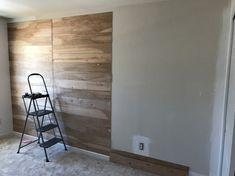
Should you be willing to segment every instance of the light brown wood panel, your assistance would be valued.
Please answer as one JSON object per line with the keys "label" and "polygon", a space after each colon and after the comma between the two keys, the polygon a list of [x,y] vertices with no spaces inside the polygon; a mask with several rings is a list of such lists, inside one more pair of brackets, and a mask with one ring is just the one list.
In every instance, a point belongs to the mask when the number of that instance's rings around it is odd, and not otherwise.
{"label": "light brown wood panel", "polygon": [[[13,126],[14,130],[18,132],[22,132],[25,121],[25,117],[24,119],[19,119],[15,116],[13,114]],[[34,123],[32,121],[28,121],[26,128],[26,133],[30,135],[36,136],[37,135],[35,130]]]}
{"label": "light brown wood panel", "polygon": [[[74,17],[69,17],[51,20],[43,20],[19,23],[9,23],[8,28],[10,65],[11,75],[11,84],[14,124],[14,130],[21,132],[23,128],[25,113],[21,97],[22,94],[29,91],[27,83],[27,76],[33,72],[38,72],[45,76],[49,91],[53,96],[53,100],[58,117],[60,123],[67,143],[73,146],[109,155],[111,137],[110,133],[111,123],[111,106],[112,56],[112,13],[97,14]],[[27,129],[27,133],[35,135],[33,120],[31,119]],[[35,82],[36,89],[42,90],[41,85]]]}
{"label": "light brown wood panel", "polygon": [[112,13],[105,13],[101,14],[87,15],[76,17],[70,17],[53,20],[53,36],[54,58],[56,60],[65,60],[69,61],[73,60],[77,62],[90,63],[111,63],[112,59]]}
{"label": "light brown wood panel", "polygon": [[111,73],[111,64],[109,63],[82,63],[75,61],[77,60],[72,60],[69,62],[66,61],[66,60],[62,60],[59,62],[55,61],[53,62],[54,68],[57,72],[58,73],[68,74],[70,70],[71,71],[72,71],[80,73],[89,73],[93,72],[98,73]]}
{"label": "light brown wood panel", "polygon": [[62,35],[74,34],[79,35],[88,35],[93,34],[108,33],[112,32],[112,14],[111,12],[109,13],[104,13],[88,15],[69,17],[67,17],[53,20],[53,28],[54,26],[53,34]]}
{"label": "light brown wood panel", "polygon": [[74,34],[64,35],[59,35],[59,34],[54,37],[54,44],[57,45],[61,45],[65,44],[70,45],[82,45],[82,44],[86,45],[91,44],[91,45],[98,44],[107,44],[112,42],[112,34],[110,31],[110,34],[106,33],[95,34],[79,35]]}
{"label": "light brown wood panel", "polygon": [[[25,111],[23,103],[21,97],[25,92],[29,92],[29,89],[27,81],[27,76],[32,73],[36,72],[40,73],[46,77],[46,81],[48,86],[51,93],[53,92],[52,65],[52,20],[41,20],[37,21],[18,23],[9,23],[8,26],[9,50],[10,62],[11,82],[12,100],[14,131],[22,132],[23,127],[25,118]],[[27,125],[27,134],[36,135],[35,131],[35,127],[32,119],[29,119],[29,123]],[[32,84],[35,85],[35,91],[44,91],[44,87],[38,82]]]}
{"label": "light brown wood panel", "polygon": [[59,61],[64,60],[69,58],[70,59],[62,62],[76,62],[93,63],[98,63],[96,62],[104,63],[111,62],[111,57],[113,57],[109,54],[108,54],[94,53],[96,54],[90,53],[54,53],[54,58]]}
{"label": "light brown wood panel", "polygon": [[61,96],[74,97],[84,99],[94,99],[105,100],[109,101],[111,98],[111,91],[101,91],[85,90],[81,90],[69,89],[57,88],[56,87],[55,92]]}
{"label": "light brown wood panel", "polygon": [[110,144],[111,112],[111,83],[112,79],[111,75],[112,51],[112,13],[104,13],[102,14],[86,15],[82,16],[57,19],[53,20],[53,56],[55,96],[55,104],[56,110],[63,125],[63,131],[65,132],[68,143],[75,146],[102,153],[109,154]]}
{"label": "light brown wood panel", "polygon": [[9,53],[10,62],[11,61],[18,61],[18,60],[27,62],[29,60],[34,60],[36,63],[36,61],[38,62],[45,61],[49,62],[47,61],[51,61],[52,56],[51,53],[44,54],[40,53],[37,53],[37,57],[36,58],[34,54],[26,53],[17,54]]}

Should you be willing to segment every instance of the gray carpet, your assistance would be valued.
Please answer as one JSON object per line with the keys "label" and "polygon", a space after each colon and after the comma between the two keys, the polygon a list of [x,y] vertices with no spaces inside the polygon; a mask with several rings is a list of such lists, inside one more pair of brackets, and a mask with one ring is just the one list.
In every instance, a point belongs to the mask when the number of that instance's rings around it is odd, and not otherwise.
{"label": "gray carpet", "polygon": [[63,150],[62,145],[58,144],[47,150],[48,151],[50,162],[46,164],[44,156],[43,149],[34,144],[22,149],[20,154],[16,154],[17,149],[19,142],[19,136],[13,135],[10,137],[0,138],[0,176],[155,176],[152,174],[148,173],[138,170],[116,164],[103,160],[92,157],[84,154],[75,149],[71,148],[66,152]]}

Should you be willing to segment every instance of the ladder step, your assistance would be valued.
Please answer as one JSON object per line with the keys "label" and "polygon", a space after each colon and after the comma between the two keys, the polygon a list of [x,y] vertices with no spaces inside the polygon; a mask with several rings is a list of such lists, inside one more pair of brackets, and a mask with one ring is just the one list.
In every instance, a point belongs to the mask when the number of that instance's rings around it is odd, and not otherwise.
{"label": "ladder step", "polygon": [[37,94],[32,94],[32,99],[36,99],[49,97],[49,95],[47,94],[35,93]]}
{"label": "ladder step", "polygon": [[55,128],[59,126],[55,124],[50,124],[46,125],[36,130],[38,131],[45,132]]}
{"label": "ladder step", "polygon": [[33,93],[33,94],[26,93],[21,97],[25,98],[34,99],[35,100],[36,99],[49,97],[49,94]]}
{"label": "ladder step", "polygon": [[59,138],[54,137],[56,138],[53,138],[39,145],[41,146],[39,147],[48,148],[56,144],[57,143],[61,142],[63,140]]}
{"label": "ladder step", "polygon": [[44,116],[49,114],[54,112],[50,110],[38,110],[40,111],[30,112],[29,115],[36,116]]}

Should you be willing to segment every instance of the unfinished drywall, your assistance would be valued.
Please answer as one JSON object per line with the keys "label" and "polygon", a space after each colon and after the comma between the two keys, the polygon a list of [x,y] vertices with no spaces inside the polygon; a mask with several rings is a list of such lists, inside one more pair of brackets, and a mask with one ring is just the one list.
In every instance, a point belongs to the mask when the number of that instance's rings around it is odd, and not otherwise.
{"label": "unfinished drywall", "polygon": [[[192,0],[175,0],[136,6],[124,7],[114,11],[113,54],[113,83],[112,106],[112,148],[132,152],[132,139],[134,135],[141,135],[150,138],[150,145],[149,156],[156,158],[190,166],[192,172],[209,175],[211,141],[211,133],[213,121],[214,90],[216,83],[215,81],[217,65],[217,60],[220,56],[226,58],[227,50],[227,39],[220,39],[224,36],[222,32],[228,33],[228,24],[224,23],[224,17],[229,9],[228,1],[200,0],[196,1]],[[225,76],[225,70],[221,75],[218,91],[222,90],[222,98],[223,96],[223,88]],[[223,102],[221,101],[216,105],[222,108]],[[220,108],[219,113],[219,119],[222,111]],[[226,29],[222,29],[224,24]]]}
{"label": "unfinished drywall", "polygon": [[12,132],[12,111],[11,107],[10,88],[10,80],[9,69],[8,52],[8,48],[7,29],[7,24],[5,19],[1,18],[0,19],[0,43],[1,41],[0,48],[0,96],[0,136],[5,135],[11,132]]}

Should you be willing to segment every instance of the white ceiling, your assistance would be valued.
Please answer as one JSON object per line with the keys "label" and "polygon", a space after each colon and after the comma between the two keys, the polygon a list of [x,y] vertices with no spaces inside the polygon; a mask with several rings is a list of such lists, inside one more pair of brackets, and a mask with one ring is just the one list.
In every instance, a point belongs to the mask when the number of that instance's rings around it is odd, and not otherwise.
{"label": "white ceiling", "polygon": [[0,0],[0,16],[11,18],[35,18],[35,19],[52,17],[67,16],[77,14],[83,14],[93,12],[98,12],[111,10],[118,7],[123,6],[135,4],[153,2],[162,0]]}

